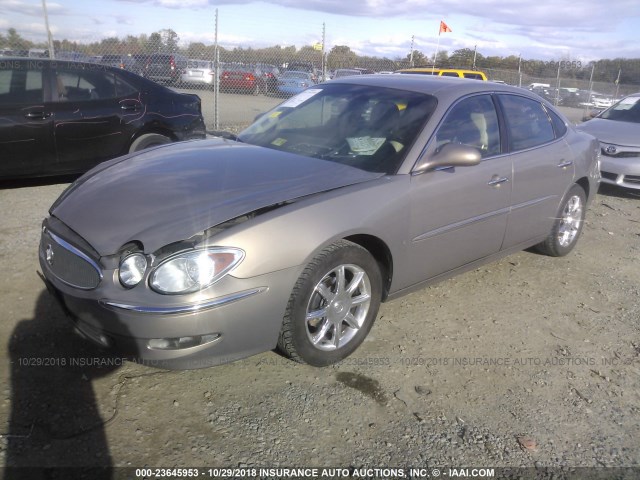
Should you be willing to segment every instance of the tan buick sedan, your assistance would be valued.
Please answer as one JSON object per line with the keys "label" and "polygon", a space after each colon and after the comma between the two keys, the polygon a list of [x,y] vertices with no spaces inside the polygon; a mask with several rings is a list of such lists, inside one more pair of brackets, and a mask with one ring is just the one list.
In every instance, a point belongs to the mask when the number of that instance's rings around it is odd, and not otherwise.
{"label": "tan buick sedan", "polygon": [[567,254],[574,248],[582,230],[586,210],[599,185],[599,145],[593,136],[576,131],[548,102],[522,89],[488,82],[407,74],[355,76],[318,84],[281,103],[237,136],[157,147],[104,163],[77,180],[54,204],[43,224],[39,255],[41,267],[51,291],[70,314],[78,332],[105,347],[155,365],[171,368],[195,368],[223,363],[275,348],[294,360],[320,366],[337,362],[354,352],[372,328],[380,303],[518,250],[534,246],[553,257]]}

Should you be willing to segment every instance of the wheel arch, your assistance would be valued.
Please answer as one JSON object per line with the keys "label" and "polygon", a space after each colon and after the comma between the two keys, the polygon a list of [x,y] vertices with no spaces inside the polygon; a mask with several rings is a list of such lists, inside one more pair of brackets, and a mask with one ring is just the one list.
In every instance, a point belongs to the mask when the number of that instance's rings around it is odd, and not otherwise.
{"label": "wheel arch", "polygon": [[391,284],[393,273],[393,258],[390,250],[387,244],[381,238],[368,234],[355,234],[343,238],[364,248],[374,257],[380,268],[381,272],[381,277],[383,281],[382,290],[382,301],[385,301],[388,296]]}
{"label": "wheel arch", "polygon": [[173,142],[179,141],[174,132],[167,128],[165,128],[160,125],[150,125],[136,131],[134,135],[132,135],[127,146],[127,151],[136,140],[144,135],[151,134],[155,134],[162,135],[169,138]]}
{"label": "wheel arch", "polygon": [[589,181],[586,177],[582,177],[582,178],[577,179],[575,183],[581,187],[585,192],[586,198],[589,199],[590,197],[590,186]]}

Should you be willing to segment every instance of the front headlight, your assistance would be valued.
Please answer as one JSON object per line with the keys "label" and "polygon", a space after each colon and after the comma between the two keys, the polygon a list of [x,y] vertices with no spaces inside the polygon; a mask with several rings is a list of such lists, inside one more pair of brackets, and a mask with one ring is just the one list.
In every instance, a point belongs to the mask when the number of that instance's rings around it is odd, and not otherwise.
{"label": "front headlight", "polygon": [[175,255],[162,262],[150,275],[150,287],[158,293],[167,294],[180,294],[189,293],[204,289],[217,281],[243,260],[245,254],[241,249],[214,247],[184,252]]}

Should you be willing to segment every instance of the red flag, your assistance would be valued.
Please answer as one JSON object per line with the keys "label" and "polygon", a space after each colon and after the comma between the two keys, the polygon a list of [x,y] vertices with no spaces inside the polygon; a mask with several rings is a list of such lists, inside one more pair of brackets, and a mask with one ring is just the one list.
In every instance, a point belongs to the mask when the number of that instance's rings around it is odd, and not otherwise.
{"label": "red flag", "polygon": [[453,31],[447,26],[447,24],[442,21],[441,20],[440,25],[439,34],[444,33],[449,33]]}

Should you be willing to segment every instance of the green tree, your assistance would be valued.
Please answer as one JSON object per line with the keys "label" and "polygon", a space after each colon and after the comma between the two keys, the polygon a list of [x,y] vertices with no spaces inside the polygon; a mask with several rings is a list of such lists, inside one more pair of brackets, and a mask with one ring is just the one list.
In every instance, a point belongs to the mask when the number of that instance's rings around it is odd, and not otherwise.
{"label": "green tree", "polygon": [[213,60],[213,54],[212,47],[207,47],[204,43],[200,42],[191,42],[187,47],[186,51],[188,58],[197,59],[202,59]]}
{"label": "green tree", "polygon": [[413,50],[413,55],[407,54],[406,58],[404,59],[410,67],[417,66],[415,67],[421,66],[425,66],[429,64],[428,58],[421,52],[417,50]]}
{"label": "green tree", "polygon": [[454,51],[448,59],[449,66],[454,67],[461,67],[472,68],[474,61],[474,54],[476,57],[476,66],[478,63],[478,59],[482,60],[482,55],[469,48],[462,48]]}
{"label": "green tree", "polygon": [[159,32],[153,32],[149,37],[146,42],[145,49],[147,53],[160,52],[163,48],[163,43],[161,35]]}
{"label": "green tree", "polygon": [[121,50],[121,43],[118,37],[108,37],[110,38],[103,39],[100,43],[99,47],[99,51],[103,54],[108,54],[123,53]]}
{"label": "green tree", "polygon": [[[296,56],[299,60],[304,61],[311,62],[317,67],[321,65],[322,61],[322,51],[316,50],[311,46],[304,46],[297,52]],[[354,52],[352,57],[354,60],[356,56]]]}
{"label": "green tree", "polygon": [[437,67],[446,66],[450,64],[449,58],[448,51],[444,50],[437,52],[437,58],[435,58],[434,63]]}
{"label": "green tree", "polygon": [[33,43],[26,40],[20,36],[17,32],[15,28],[9,28],[7,31],[6,43],[8,43],[9,48],[14,50],[27,49],[31,47]]}
{"label": "green tree", "polygon": [[334,46],[328,54],[327,59],[328,68],[332,69],[341,68],[345,68],[355,66],[357,58],[357,55],[348,46],[343,45],[339,46]]}
{"label": "green tree", "polygon": [[179,51],[178,45],[179,41],[179,36],[174,30],[170,29],[164,29],[160,31],[160,32],[164,49],[167,52],[171,52],[171,53]]}

